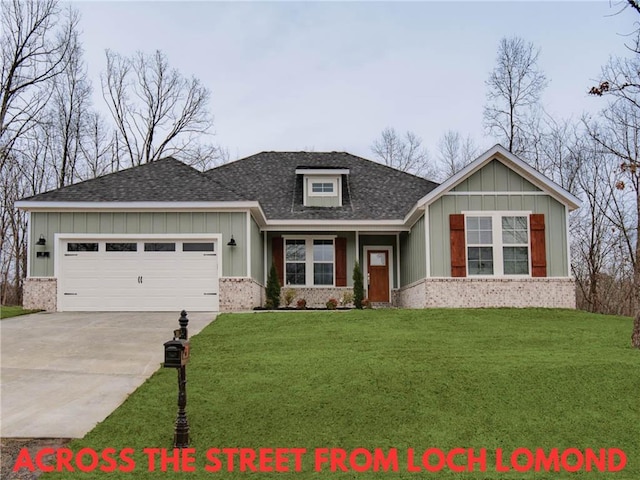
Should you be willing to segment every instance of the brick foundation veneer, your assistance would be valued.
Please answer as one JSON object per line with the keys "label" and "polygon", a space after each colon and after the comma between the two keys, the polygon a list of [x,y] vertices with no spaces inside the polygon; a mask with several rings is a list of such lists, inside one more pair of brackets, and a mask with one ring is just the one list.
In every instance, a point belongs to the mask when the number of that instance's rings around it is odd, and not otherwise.
{"label": "brick foundation veneer", "polygon": [[[305,299],[307,308],[326,308],[326,302],[331,298],[337,299],[339,307],[343,296],[344,292],[353,292],[352,287],[303,288],[283,287],[281,289],[281,307],[286,306],[284,302],[284,292],[290,288],[296,292],[296,296],[290,306],[295,307],[298,299]],[[347,306],[352,306],[352,304],[348,304]]]}
{"label": "brick foundation veneer", "polygon": [[219,283],[219,309],[221,312],[251,310],[255,307],[261,306],[264,302],[264,287],[251,278],[220,278]]}
{"label": "brick foundation veneer", "polygon": [[57,280],[54,278],[25,278],[23,286],[23,307],[26,309],[36,309],[55,312],[57,308]]}
{"label": "brick foundation veneer", "polygon": [[576,309],[575,288],[574,280],[570,278],[489,279],[451,278],[438,278],[436,279],[426,279],[401,289],[399,295],[399,306],[405,308],[426,308],[433,307],[466,308],[510,307],[524,308],[529,307],[560,308]]}

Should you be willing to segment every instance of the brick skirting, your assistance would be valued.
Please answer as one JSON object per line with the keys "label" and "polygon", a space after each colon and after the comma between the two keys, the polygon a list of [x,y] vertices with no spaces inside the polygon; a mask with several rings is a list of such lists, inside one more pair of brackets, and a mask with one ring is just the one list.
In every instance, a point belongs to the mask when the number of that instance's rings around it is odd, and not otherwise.
{"label": "brick skirting", "polygon": [[576,308],[575,289],[575,281],[570,278],[483,279],[461,278],[435,278],[423,280],[402,288],[399,293],[399,306],[405,308],[427,308],[431,307],[460,308],[515,307],[521,308],[530,307],[559,308]]}
{"label": "brick skirting", "polygon": [[57,308],[57,282],[56,278],[25,278],[23,286],[23,307],[26,309],[35,309],[55,312]]}
{"label": "brick skirting", "polygon": [[326,308],[326,302],[331,298],[337,299],[339,306],[345,292],[353,292],[353,287],[321,287],[307,288],[301,287],[295,288],[287,286],[281,288],[281,306],[285,306],[284,299],[284,292],[290,289],[294,290],[296,294],[291,306],[295,308],[297,300],[302,299],[306,300],[306,306],[309,308]]}
{"label": "brick skirting", "polygon": [[234,277],[226,278],[222,277],[219,281],[219,310],[222,312],[251,310],[255,307],[261,306],[264,302],[265,290],[263,286],[251,278],[238,278]]}

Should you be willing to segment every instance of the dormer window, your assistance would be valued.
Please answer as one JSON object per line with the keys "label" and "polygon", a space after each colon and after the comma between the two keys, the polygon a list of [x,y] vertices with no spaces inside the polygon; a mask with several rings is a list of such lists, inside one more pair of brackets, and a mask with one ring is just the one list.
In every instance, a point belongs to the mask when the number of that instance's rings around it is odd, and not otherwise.
{"label": "dormer window", "polygon": [[338,187],[337,189],[338,178],[307,178],[306,180],[310,183],[311,187],[308,192],[309,196],[337,196]]}
{"label": "dormer window", "polygon": [[342,181],[343,175],[349,175],[349,169],[331,168],[308,168],[300,167],[296,169],[296,175],[302,175],[303,191],[303,205],[310,207],[339,207],[343,205],[342,192]]}

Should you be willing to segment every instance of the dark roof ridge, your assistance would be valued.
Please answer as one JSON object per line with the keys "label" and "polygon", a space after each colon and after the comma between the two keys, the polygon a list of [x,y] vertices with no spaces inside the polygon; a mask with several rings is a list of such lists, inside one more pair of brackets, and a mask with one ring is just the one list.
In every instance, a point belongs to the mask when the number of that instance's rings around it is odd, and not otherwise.
{"label": "dark roof ridge", "polygon": [[363,161],[382,166],[392,171],[397,174],[398,173],[404,174],[419,179],[427,181],[437,186],[439,183],[427,178],[397,169],[383,163],[372,160],[344,151],[306,151],[302,150],[298,151],[293,150],[289,151],[276,151],[272,150],[270,151],[261,151],[246,157],[240,158],[212,168],[204,172],[205,174],[214,170],[222,168],[236,163],[240,161],[247,160],[260,155],[269,154],[316,154],[329,155],[334,154],[346,155]]}

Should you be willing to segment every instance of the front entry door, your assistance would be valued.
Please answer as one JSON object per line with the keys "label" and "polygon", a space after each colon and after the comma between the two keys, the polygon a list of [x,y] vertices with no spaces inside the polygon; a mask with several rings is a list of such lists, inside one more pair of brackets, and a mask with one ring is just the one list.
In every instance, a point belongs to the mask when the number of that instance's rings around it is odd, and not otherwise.
{"label": "front entry door", "polygon": [[377,251],[375,250],[370,250],[367,255],[368,259],[368,297],[370,302],[389,302],[389,278],[388,251],[384,250]]}

